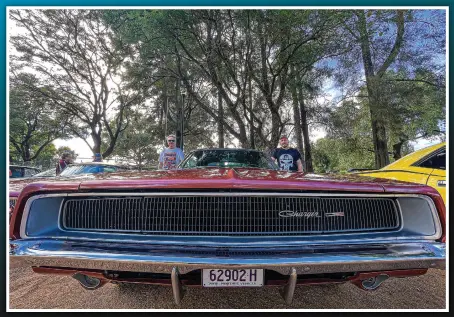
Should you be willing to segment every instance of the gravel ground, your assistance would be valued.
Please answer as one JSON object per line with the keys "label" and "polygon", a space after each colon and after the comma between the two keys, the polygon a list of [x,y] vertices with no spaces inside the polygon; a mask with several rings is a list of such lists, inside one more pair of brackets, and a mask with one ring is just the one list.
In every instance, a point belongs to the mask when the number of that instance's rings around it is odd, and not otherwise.
{"label": "gravel ground", "polygon": [[108,284],[103,287],[93,291],[84,290],[73,278],[66,276],[42,275],[34,273],[30,268],[16,267],[10,267],[10,275],[9,296],[10,309],[121,309],[278,309],[442,309],[446,309],[446,278],[445,271],[431,269],[423,276],[402,279],[394,278],[386,280],[378,290],[366,292],[349,283],[332,285],[297,286],[292,305],[286,305],[280,296],[277,288],[235,289],[221,289],[189,288],[179,307],[174,304],[171,288],[163,286],[143,285],[121,285]]}

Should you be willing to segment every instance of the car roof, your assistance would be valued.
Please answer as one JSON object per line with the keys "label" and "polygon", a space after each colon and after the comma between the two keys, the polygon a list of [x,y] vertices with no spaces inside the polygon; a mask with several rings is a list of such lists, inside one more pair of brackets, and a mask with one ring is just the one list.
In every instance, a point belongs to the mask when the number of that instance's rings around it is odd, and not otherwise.
{"label": "car roof", "polygon": [[39,168],[35,167],[26,166],[14,165],[9,165],[9,167],[18,168],[27,168],[36,170],[40,170]]}
{"label": "car roof", "polygon": [[88,165],[99,165],[106,166],[123,167],[131,167],[128,165],[116,164],[104,162],[81,162],[79,163],[72,163],[68,166]]}
{"label": "car roof", "polygon": [[419,150],[413,152],[388,165],[382,168],[381,170],[395,169],[404,168],[409,166],[417,162],[431,153],[436,151],[440,149],[445,146],[446,146],[446,142],[442,142],[442,143],[437,144],[423,148]]}

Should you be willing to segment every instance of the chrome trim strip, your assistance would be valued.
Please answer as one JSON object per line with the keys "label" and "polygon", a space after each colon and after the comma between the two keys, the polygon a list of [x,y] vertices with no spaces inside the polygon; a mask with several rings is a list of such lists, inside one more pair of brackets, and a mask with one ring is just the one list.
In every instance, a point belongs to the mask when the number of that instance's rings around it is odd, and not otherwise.
{"label": "chrome trim strip", "polygon": [[97,193],[93,192],[87,193],[70,193],[65,195],[69,197],[86,196],[162,196],[214,196],[218,197],[227,196],[240,197],[244,196],[249,197],[275,196],[280,197],[319,197],[390,197],[413,196],[423,196],[425,195],[411,194],[386,194],[386,192],[375,194],[367,194],[333,193],[303,193],[281,192],[181,192],[175,191],[177,192],[146,192],[142,193],[132,192]]}
{"label": "chrome trim strip", "polygon": [[387,253],[375,253],[371,251],[367,253],[344,252],[310,253],[282,256],[253,256],[207,257],[177,253],[165,253],[144,251],[132,253],[105,251],[96,251],[96,244],[88,252],[86,247],[77,250],[73,249],[68,250],[66,241],[56,241],[48,239],[35,241],[27,240],[18,240],[10,242],[10,262],[22,266],[41,266],[79,268],[102,270],[141,272],[171,273],[173,268],[178,267],[179,273],[184,274],[194,270],[203,269],[229,268],[234,269],[249,268],[273,270],[285,275],[290,275],[293,267],[297,274],[311,274],[349,272],[361,272],[387,270],[427,268],[445,269],[446,259],[446,245],[442,243],[425,243],[387,244]]}
{"label": "chrome trim strip", "polygon": [[[327,196],[332,197],[390,197],[394,198],[407,197],[421,198],[427,201],[432,212],[432,216],[435,226],[435,234],[432,236],[414,236],[402,238],[396,237],[390,238],[390,240],[403,239],[403,240],[414,239],[435,240],[440,238],[442,234],[441,225],[437,210],[434,203],[431,198],[425,195],[419,194],[354,194],[306,193],[281,193],[277,192],[263,193],[251,193],[247,192],[235,193],[218,192],[212,193],[206,193],[176,192],[182,196],[259,196],[300,197],[312,197],[316,196],[321,197]],[[25,231],[26,222],[30,209],[32,203],[37,199],[51,197],[63,197],[84,196],[88,197],[93,196],[140,196],[144,197],[155,196],[171,196],[175,195],[175,192],[168,192],[164,193],[160,192],[161,193],[73,193],[45,194],[33,196],[27,200],[21,220],[20,234],[22,238],[28,238]],[[73,239],[73,237],[57,237],[60,239]],[[60,218],[59,220],[58,226],[61,231],[65,231],[60,225]],[[348,233],[343,235],[358,235],[358,233]],[[98,233],[104,235],[113,235],[110,233]],[[61,214],[61,207],[60,205],[59,219]],[[174,235],[169,235],[169,238],[176,236]],[[401,229],[403,226],[403,220],[401,218],[402,224]],[[373,241],[378,239],[369,239]],[[200,237],[198,236],[190,236],[193,237]],[[125,242],[128,240],[121,240]],[[324,235],[320,235],[322,238]],[[130,240],[136,242],[138,241]]]}

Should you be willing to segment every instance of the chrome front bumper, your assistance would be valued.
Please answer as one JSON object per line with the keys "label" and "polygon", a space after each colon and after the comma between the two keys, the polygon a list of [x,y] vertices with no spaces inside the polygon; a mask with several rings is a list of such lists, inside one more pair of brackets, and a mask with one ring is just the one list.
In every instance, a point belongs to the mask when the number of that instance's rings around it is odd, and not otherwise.
{"label": "chrome front bumper", "polygon": [[[285,275],[298,274],[313,274],[347,272],[363,272],[393,270],[434,268],[445,269],[445,244],[432,242],[381,244],[385,248],[381,252],[367,251],[356,251],[353,247],[349,252],[350,246],[338,246],[341,251],[336,252],[332,245],[329,252],[322,252],[322,246],[305,247],[304,252],[292,252],[269,256],[258,253],[249,255],[242,255],[216,256],[201,252],[197,253],[179,252],[178,249],[167,250],[149,245],[113,244],[94,242],[63,241],[52,239],[26,239],[10,241],[10,262],[17,266],[40,266],[119,271],[165,273],[170,274],[175,266],[181,275],[197,269],[222,268],[258,268],[272,270]],[[368,245],[362,245],[363,249],[367,249]],[[242,250],[249,250],[246,246]]]}

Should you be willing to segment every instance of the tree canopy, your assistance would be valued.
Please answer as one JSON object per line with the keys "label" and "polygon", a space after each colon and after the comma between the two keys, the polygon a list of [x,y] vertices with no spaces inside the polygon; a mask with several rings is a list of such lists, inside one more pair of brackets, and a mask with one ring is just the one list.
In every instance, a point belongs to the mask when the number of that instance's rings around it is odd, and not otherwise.
{"label": "tree canopy", "polygon": [[[269,10],[199,10],[88,10],[70,9],[58,10],[10,9],[10,18],[24,31],[9,37],[16,52],[11,56],[11,85],[10,104],[18,104],[18,90],[35,100],[33,108],[42,115],[40,142],[22,144],[27,136],[27,124],[17,119],[11,121],[14,138],[9,140],[15,151],[40,154],[37,146],[55,138],[74,136],[84,139],[92,151],[134,162],[140,166],[154,165],[167,134],[176,133],[178,146],[183,147],[186,152],[200,147],[237,146],[261,149],[269,153],[277,146],[280,134],[287,134],[302,153],[306,171],[344,170],[355,167],[381,167],[411,150],[410,142],[424,138],[434,138],[440,135],[440,127],[445,121],[445,15],[443,10]],[[325,139],[314,142],[312,132],[315,128],[326,131]],[[54,123],[59,123],[59,136],[55,131]],[[19,109],[11,107],[12,118]]]}

